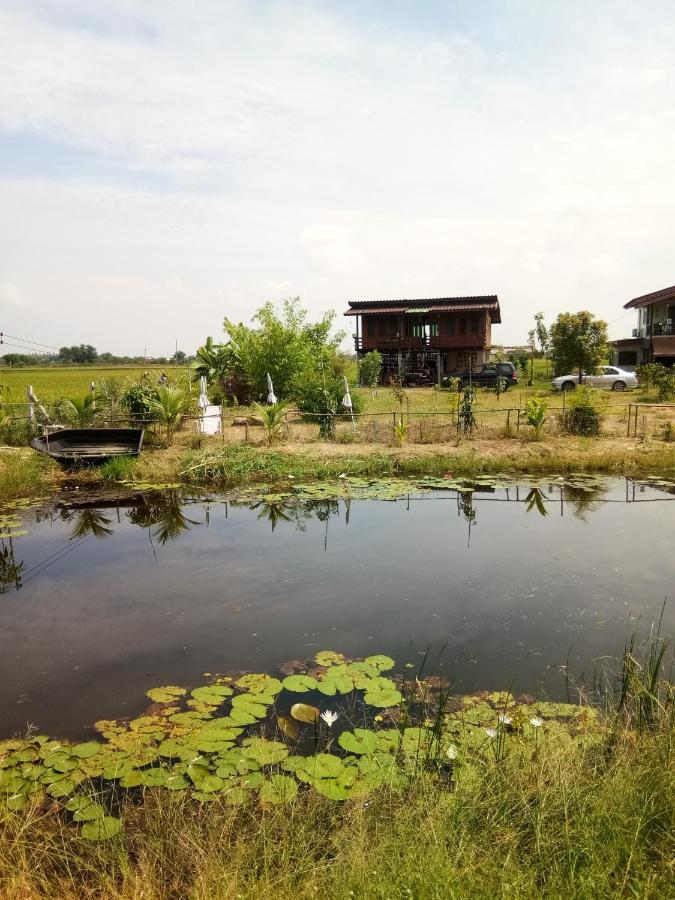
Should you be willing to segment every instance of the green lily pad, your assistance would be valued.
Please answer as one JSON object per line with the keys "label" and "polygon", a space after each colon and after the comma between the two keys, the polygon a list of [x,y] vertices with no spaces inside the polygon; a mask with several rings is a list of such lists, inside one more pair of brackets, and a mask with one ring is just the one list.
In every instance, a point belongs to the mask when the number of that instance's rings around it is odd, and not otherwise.
{"label": "green lily pad", "polygon": [[105,810],[103,806],[87,796],[77,796],[70,799],[66,805],[66,809],[73,813],[73,820],[79,822],[90,821],[105,816]]}
{"label": "green lily pad", "polygon": [[147,691],[147,695],[153,702],[162,703],[170,703],[175,701],[187,693],[186,689],[178,686],[169,685],[153,688]]}
{"label": "green lily pad", "polygon": [[273,775],[270,780],[265,782],[260,789],[260,798],[264,803],[280,804],[289,802],[293,800],[297,794],[298,788],[297,784],[291,777],[283,775]]}
{"label": "green lily pad", "polygon": [[258,695],[245,695],[241,694],[233,698],[232,703],[232,711],[231,715],[233,716],[235,711],[244,713],[257,719],[264,718],[267,714],[267,706],[257,702],[254,698],[258,698]]}
{"label": "green lily pad", "polygon": [[262,765],[268,765],[279,762],[287,756],[289,752],[288,748],[282,743],[277,741],[270,741],[263,738],[248,738],[242,742],[243,751],[244,755],[250,757]]}
{"label": "green lily pad", "polygon": [[225,699],[233,694],[233,690],[228,686],[215,684],[196,688],[191,692],[191,696],[195,699],[211,705],[220,705]]}
{"label": "green lily pad", "polygon": [[346,659],[344,655],[338,652],[332,651],[320,651],[315,655],[315,659],[318,664],[322,666],[329,666],[346,663]]}
{"label": "green lily pad", "polygon": [[391,657],[384,655],[374,655],[366,658],[364,662],[374,667],[380,671],[386,671],[394,668],[395,662]]}
{"label": "green lily pad", "polygon": [[378,750],[380,746],[378,736],[375,732],[359,728],[355,728],[353,733],[346,731],[341,734],[338,741],[341,747],[349,752],[361,755],[366,754],[370,754]]}
{"label": "green lily pad", "polygon": [[310,676],[300,674],[287,676],[283,681],[283,687],[291,692],[300,693],[318,689],[318,684],[317,680]]}
{"label": "green lily pad", "polygon": [[300,737],[300,729],[296,722],[291,717],[282,715],[277,717],[277,725],[282,733],[286,735],[290,739],[295,741]]}
{"label": "green lily pad", "polygon": [[174,774],[169,776],[166,778],[165,787],[169,790],[174,791],[183,790],[189,787],[190,782],[181,774]]}
{"label": "green lily pad", "polygon": [[249,674],[243,676],[235,682],[236,686],[255,694],[265,694],[274,695],[279,693],[282,688],[282,684],[280,680],[266,674]]}
{"label": "green lily pad", "polygon": [[371,691],[367,691],[364,697],[364,702],[369,705],[378,708],[386,708],[398,705],[402,699],[401,693],[395,688],[389,688],[387,689],[376,689]]}
{"label": "green lily pad", "polygon": [[122,823],[120,819],[109,816],[95,819],[86,823],[81,830],[81,835],[85,840],[98,841],[105,840],[111,838],[119,833],[122,827]]}
{"label": "green lily pad", "polygon": [[91,741],[78,744],[71,748],[71,753],[76,757],[83,759],[91,757],[99,753],[102,745],[95,741]]}

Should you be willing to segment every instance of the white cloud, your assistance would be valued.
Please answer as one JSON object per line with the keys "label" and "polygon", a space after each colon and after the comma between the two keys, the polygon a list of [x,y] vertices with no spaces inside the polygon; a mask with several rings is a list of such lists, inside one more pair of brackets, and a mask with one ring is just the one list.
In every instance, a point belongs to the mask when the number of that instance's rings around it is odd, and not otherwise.
{"label": "white cloud", "polygon": [[14,284],[10,282],[5,282],[0,285],[0,305],[7,305],[11,307],[23,307],[30,304],[30,299]]}
{"label": "white cloud", "polygon": [[[517,4],[499,19],[469,30],[405,31],[382,18],[360,23],[292,2],[262,6],[216,0],[193,3],[120,0],[6,0],[0,19],[4,39],[0,62],[0,133],[27,135],[97,156],[101,174],[65,180],[7,177],[0,184],[0,276],[40,300],[44,338],[52,343],[92,340],[100,349],[168,351],[177,337],[186,350],[220,327],[223,315],[245,319],[264,300],[298,292],[316,314],[332,306],[342,311],[347,298],[499,292],[505,324],[494,335],[510,343],[524,338],[534,312],[588,307],[612,321],[627,298],[674,282],[670,233],[675,194],[672,167],[675,133],[674,11],[639,17],[629,5],[600,4],[593,14],[579,3],[545,9]],[[144,176],[159,177],[166,188],[148,187]],[[113,183],[124,172],[135,188]]]}

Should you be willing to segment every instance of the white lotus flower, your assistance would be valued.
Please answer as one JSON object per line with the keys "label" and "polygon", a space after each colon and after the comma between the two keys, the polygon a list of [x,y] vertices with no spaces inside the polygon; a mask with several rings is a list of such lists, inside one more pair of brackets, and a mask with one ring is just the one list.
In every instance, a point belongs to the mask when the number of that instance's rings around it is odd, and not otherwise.
{"label": "white lotus flower", "polygon": [[507,725],[507,726],[512,724],[512,719],[508,716],[504,714],[499,714],[498,719],[499,724],[503,725]]}
{"label": "white lotus flower", "polygon": [[330,710],[327,710],[321,713],[321,717],[326,724],[330,727],[338,720],[339,714]]}
{"label": "white lotus flower", "polygon": [[458,748],[452,744],[447,747],[446,753],[446,757],[451,760],[457,759],[458,753]]}
{"label": "white lotus flower", "polygon": [[537,728],[541,727],[544,723],[543,719],[539,717],[534,717],[529,720],[532,727]]}
{"label": "white lotus flower", "polygon": [[493,728],[485,728],[485,731],[488,736],[489,737],[493,739],[497,737],[498,733],[497,729]]}

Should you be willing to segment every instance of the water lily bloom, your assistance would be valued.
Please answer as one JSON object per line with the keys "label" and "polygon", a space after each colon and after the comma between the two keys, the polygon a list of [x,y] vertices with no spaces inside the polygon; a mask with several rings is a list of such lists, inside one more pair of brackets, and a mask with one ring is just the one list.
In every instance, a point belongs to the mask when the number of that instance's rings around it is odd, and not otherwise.
{"label": "water lily bloom", "polygon": [[488,736],[489,737],[493,739],[497,737],[498,734],[497,729],[493,728],[485,728],[485,731]]}
{"label": "water lily bloom", "polygon": [[512,719],[508,716],[504,714],[499,714],[498,719],[499,724],[506,725],[511,725],[512,723]]}
{"label": "water lily bloom", "polygon": [[537,728],[541,727],[544,723],[542,718],[538,717],[534,717],[529,720],[532,727]]}
{"label": "water lily bloom", "polygon": [[458,754],[458,748],[452,744],[447,747],[446,753],[446,757],[451,760],[456,759]]}
{"label": "water lily bloom", "polygon": [[338,720],[339,714],[330,710],[327,710],[321,713],[321,717],[326,724],[330,727]]}

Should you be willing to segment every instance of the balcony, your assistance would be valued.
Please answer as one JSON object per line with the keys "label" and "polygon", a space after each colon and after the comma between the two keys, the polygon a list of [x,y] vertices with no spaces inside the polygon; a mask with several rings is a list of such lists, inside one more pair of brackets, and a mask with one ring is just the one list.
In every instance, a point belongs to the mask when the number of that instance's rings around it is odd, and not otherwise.
{"label": "balcony", "polygon": [[487,347],[487,331],[452,336],[444,335],[438,335],[423,337],[405,336],[401,337],[393,336],[358,336],[354,335],[355,349],[359,351],[377,350],[382,352],[435,351],[458,349],[481,349]]}

